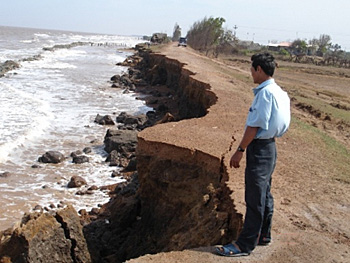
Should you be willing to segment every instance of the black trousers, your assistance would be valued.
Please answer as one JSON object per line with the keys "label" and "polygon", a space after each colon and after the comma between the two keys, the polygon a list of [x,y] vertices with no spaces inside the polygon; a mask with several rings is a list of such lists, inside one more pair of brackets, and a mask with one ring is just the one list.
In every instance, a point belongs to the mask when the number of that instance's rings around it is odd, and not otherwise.
{"label": "black trousers", "polygon": [[243,228],[236,242],[242,251],[250,253],[256,246],[261,237],[271,238],[271,227],[273,212],[273,197],[270,191],[271,189],[272,174],[275,168],[277,156],[275,141],[274,139],[256,139],[251,142],[247,148],[246,158],[245,183],[245,190],[246,212]]}

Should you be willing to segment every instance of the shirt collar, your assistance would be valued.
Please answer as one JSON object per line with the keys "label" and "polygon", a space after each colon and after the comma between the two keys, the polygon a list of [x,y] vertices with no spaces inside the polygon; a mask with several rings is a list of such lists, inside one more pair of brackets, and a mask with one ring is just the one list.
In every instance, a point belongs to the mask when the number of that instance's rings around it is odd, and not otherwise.
{"label": "shirt collar", "polygon": [[269,79],[261,83],[260,85],[253,89],[254,95],[255,95],[261,90],[268,85],[276,83],[274,82],[276,81],[272,78],[270,79]]}

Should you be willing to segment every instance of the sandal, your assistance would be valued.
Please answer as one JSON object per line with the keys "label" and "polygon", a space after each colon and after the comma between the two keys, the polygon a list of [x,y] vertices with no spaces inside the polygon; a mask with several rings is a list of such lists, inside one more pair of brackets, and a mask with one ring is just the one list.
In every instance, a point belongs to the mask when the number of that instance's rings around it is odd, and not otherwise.
{"label": "sandal", "polygon": [[231,244],[226,244],[228,245],[217,247],[216,248],[216,252],[220,255],[222,256],[233,257],[248,256],[249,254],[250,253],[240,251],[235,245]]}
{"label": "sandal", "polygon": [[271,238],[264,237],[260,239],[258,243],[259,246],[266,246],[270,244],[272,240]]}

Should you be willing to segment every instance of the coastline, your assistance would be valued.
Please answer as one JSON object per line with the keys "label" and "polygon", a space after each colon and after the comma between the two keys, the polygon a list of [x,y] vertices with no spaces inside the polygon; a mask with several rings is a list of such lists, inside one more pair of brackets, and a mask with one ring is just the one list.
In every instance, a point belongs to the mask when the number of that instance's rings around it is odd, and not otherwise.
{"label": "coastline", "polygon": [[[206,109],[207,113],[196,118],[186,118],[178,122],[168,122],[145,129],[139,135],[139,147],[137,155],[141,158],[137,165],[140,172],[138,179],[143,183],[135,200],[135,189],[126,186],[118,188],[115,192],[120,198],[115,198],[109,207],[104,207],[100,220],[96,220],[91,233],[102,234],[95,241],[102,245],[111,242],[111,248],[105,249],[103,255],[94,248],[90,251],[93,258],[104,256],[105,262],[116,262],[146,254],[136,259],[131,259],[127,262],[205,262],[230,262],[231,258],[223,258],[213,254],[213,244],[201,244],[192,241],[208,241],[208,236],[197,236],[192,233],[199,233],[203,230],[212,238],[207,226],[201,222],[202,218],[193,216],[204,207],[214,200],[213,188],[204,187],[197,181],[191,181],[192,177],[185,171],[198,171],[201,176],[207,171],[210,179],[217,188],[225,187],[220,183],[227,184],[230,190],[225,194],[233,198],[225,201],[236,205],[237,214],[244,212],[242,170],[234,171],[228,169],[228,162],[231,149],[236,147],[236,142],[242,131],[246,110],[252,97],[249,92],[252,85],[241,79],[232,77],[238,71],[247,77],[250,73],[237,66],[228,72],[226,66],[192,52],[169,47],[162,47],[161,55],[155,54],[154,59],[160,67],[151,76],[166,76],[166,80],[173,79],[177,63],[183,65],[182,73],[186,76],[191,76],[191,86],[196,87],[196,81],[205,84],[202,90],[210,89],[218,99]],[[290,132],[277,143],[281,146],[280,159],[274,183],[277,214],[274,227],[274,243],[267,248],[257,248],[251,256],[240,260],[240,262],[295,262],[296,257],[301,262],[319,261],[327,262],[332,259],[336,262],[345,262],[349,251],[347,232],[346,210],[332,206],[335,201],[339,205],[349,200],[349,185],[345,184],[322,175],[326,170],[331,175],[330,169],[318,162],[318,170],[302,169],[313,164],[319,153],[316,148],[302,148],[305,153],[300,151],[302,135],[298,135],[295,121]],[[310,208],[327,209],[337,216],[338,223],[333,222],[331,217]],[[112,235],[126,229],[135,235],[122,239]],[[154,235],[167,233],[168,228],[174,231],[163,240]],[[182,217],[184,213],[191,223],[187,229]],[[203,190],[190,203],[193,193],[199,188]],[[327,253],[327,247],[341,252],[336,255]],[[222,214],[217,214],[208,221],[216,223]],[[201,98],[200,93],[193,94],[189,92],[187,97]],[[119,243],[122,255],[112,250]],[[164,199],[163,191],[171,193],[171,197]],[[154,218],[158,224],[144,224],[149,218],[151,223]],[[179,207],[188,209],[193,212],[185,214]],[[199,180],[208,186],[208,181],[200,176]],[[324,194],[325,189],[332,189],[332,193]],[[151,214],[143,213],[142,206],[146,210],[150,210]],[[150,232],[141,232],[146,225]],[[155,211],[160,218],[151,217]],[[156,247],[141,246],[150,243]],[[175,166],[169,164],[176,164],[176,170],[168,169]],[[172,207],[181,213],[173,213]],[[181,229],[172,227],[177,223]],[[171,68],[170,73],[163,68]],[[213,207],[219,203],[213,201]],[[163,215],[164,211],[172,215]],[[168,163],[170,158],[175,163]],[[304,145],[310,143],[303,140]],[[221,207],[225,211],[229,207]],[[201,171],[197,166],[204,167]],[[158,203],[154,200],[164,200]],[[165,221],[166,227],[162,227]]]}
{"label": "coastline", "polygon": [[[199,200],[204,198],[205,202],[199,202],[200,206],[194,211],[190,212],[192,217],[199,213],[206,213],[205,210],[210,213],[208,219],[203,219],[199,220],[198,227],[206,232],[205,227],[201,226],[200,222],[204,222],[209,219],[210,228],[216,225],[216,220],[212,220],[220,215],[222,222],[214,228],[212,234],[209,234],[207,238],[200,238],[201,234],[197,235],[191,240],[186,240],[186,242],[181,244],[174,240],[174,243],[170,243],[171,246],[158,244],[159,248],[153,248],[149,247],[151,244],[143,246],[140,250],[136,251],[132,249],[130,254],[122,257],[126,258],[120,258],[120,252],[114,253],[116,252],[111,251],[118,263],[121,262],[128,258],[130,258],[144,254],[148,251],[153,252],[176,249],[176,250],[188,247],[198,246],[200,244],[215,244],[219,242],[227,242],[230,235],[232,235],[232,231],[237,233],[238,230],[241,224],[241,216],[239,215],[223,212],[228,209],[223,208],[234,204],[229,197],[230,192],[225,185],[224,182],[227,178],[224,171],[222,171],[222,153],[212,157],[201,150],[195,152],[189,147],[187,148],[174,146],[179,149],[177,156],[181,156],[185,152],[190,149],[188,157],[184,156],[177,161],[179,163],[175,166],[181,165],[184,161],[187,162],[186,158],[194,158],[192,162],[196,163],[198,160],[201,165],[208,163],[209,167],[202,167],[198,175],[188,177],[194,179],[193,183],[198,181],[204,182],[199,188],[198,192],[191,194],[195,197],[191,202],[197,203]],[[152,80],[148,79],[148,80],[155,89],[149,90],[155,95],[151,99],[153,106],[158,103],[158,112],[163,111],[163,113],[155,118],[154,121],[158,122],[158,127],[164,125],[167,123],[180,123],[172,121],[183,119],[194,120],[196,116],[198,117],[203,116],[211,104],[215,103],[215,95],[200,95],[201,92],[207,92],[210,88],[207,84],[188,77],[194,75],[189,71],[181,72],[183,64],[181,62],[179,65],[177,60],[166,60],[164,61],[170,61],[170,65],[166,66],[162,69],[156,72],[151,72],[148,76]],[[80,211],[82,218],[85,222],[84,232],[90,248],[92,244],[98,247],[98,244],[94,244],[94,238],[89,238],[89,234],[93,234],[95,236],[103,235],[103,229],[102,232],[100,227],[97,233],[94,225],[99,225],[101,220],[105,221],[107,216],[111,217],[107,220],[110,221],[121,221],[116,218],[125,217],[130,218],[130,211],[126,211],[122,212],[118,207],[123,207],[126,203],[118,204],[120,197],[126,198],[124,189],[127,189],[128,194],[127,197],[136,200],[136,206],[142,205],[141,206],[140,216],[135,216],[141,218],[150,217],[143,213],[149,214],[150,208],[150,202],[144,200],[151,200],[147,190],[140,185],[147,185],[144,180],[144,172],[138,172],[138,177],[141,183],[131,186],[137,188],[131,189],[131,192],[135,194],[130,196],[130,186],[135,182],[135,176],[132,172],[127,171],[131,183],[122,185],[111,192],[112,197],[115,193],[110,202],[106,204],[98,211],[94,209],[90,212]],[[162,72],[167,69],[169,73],[177,75],[174,79],[176,84],[179,79],[185,84],[182,89],[188,86],[187,82],[192,86],[198,89],[197,94],[193,98],[198,97],[204,99],[203,101],[191,102],[191,95],[190,96],[184,91],[182,95],[177,91],[171,95],[169,93],[172,89],[168,89],[161,85]],[[169,219],[168,208],[165,215],[163,209],[158,209],[158,213],[152,213],[152,217],[145,221],[142,219],[138,222],[133,220],[129,223],[132,230],[128,234],[127,240],[130,240],[138,236],[141,238],[143,233],[147,228],[146,226],[156,218],[159,217],[157,222],[154,223],[154,227],[161,225],[163,220],[171,220],[172,216]],[[141,151],[140,145],[138,145],[137,160],[137,166],[139,171],[145,158],[146,158],[144,150],[149,148],[146,144]],[[179,205],[184,206],[183,201],[177,202],[175,196],[179,197],[183,196],[187,192],[187,198],[189,197],[187,190],[180,188],[180,192],[174,193],[174,212]],[[7,242],[12,242],[13,238],[12,230],[7,230],[2,233],[2,240],[5,240],[1,247],[6,247]],[[180,175],[179,172],[185,175],[188,172],[199,169],[191,165],[189,166],[184,166],[181,171],[175,171],[174,176]],[[174,229],[170,228],[170,232],[166,229],[161,231],[168,231],[168,235],[173,235],[177,228],[184,226],[184,221],[180,224],[174,220]],[[207,173],[208,181],[203,181],[203,178],[197,176],[202,175]],[[179,179],[174,178],[173,183],[172,179],[166,184],[175,184]],[[38,212],[38,214],[32,219],[36,220],[41,217],[42,212]],[[28,223],[26,219],[19,228],[25,228]],[[189,211],[185,210],[182,212],[182,216],[187,217],[191,207]],[[93,252],[89,251],[94,259],[94,255],[99,254],[98,249]],[[117,215],[112,213],[113,209],[122,213]],[[166,157],[175,162],[174,155]],[[139,93],[144,88],[143,85],[140,85]],[[151,148],[155,149],[159,148],[158,146],[154,147],[154,142]],[[128,241],[129,245],[135,248],[135,244],[132,244]],[[153,62],[157,64],[163,64],[156,60]],[[186,224],[192,225],[192,219]],[[159,232],[160,236],[163,236],[164,232]],[[157,103],[154,102],[155,97],[158,99]],[[142,138],[143,144],[147,141],[143,138]],[[156,208],[158,205],[156,203],[152,205]],[[161,148],[166,147],[162,142]],[[179,111],[178,104],[182,105]],[[165,97],[160,93],[165,92]],[[174,99],[177,95],[179,100]],[[225,147],[225,151],[227,151],[227,144]],[[191,233],[198,233],[199,228],[197,231]],[[4,250],[0,249],[3,255]],[[161,55],[160,59],[165,59]],[[170,110],[171,106],[176,106]],[[145,131],[151,128],[149,127],[143,131]],[[229,209],[234,212],[234,208]],[[119,222],[119,226],[124,224]],[[188,78],[184,81],[183,77]],[[56,217],[58,212],[53,216]],[[114,244],[109,241],[110,245]],[[163,96],[164,100],[160,100]],[[171,103],[175,101],[175,105]],[[141,199],[141,203],[137,201]],[[220,210],[217,206],[221,206]],[[158,57],[158,54],[153,57]],[[135,207],[135,202],[132,206]],[[145,97],[149,100],[151,98]],[[184,178],[185,181],[189,179]],[[52,210],[50,214],[54,213]],[[148,59],[146,55],[146,61]],[[175,71],[171,73],[173,69]],[[104,250],[107,248],[101,248]],[[211,97],[214,99],[209,99]],[[140,136],[138,140],[140,141]],[[238,221],[234,223],[237,219]]]}
{"label": "coastline", "polygon": [[[1,214],[0,221],[1,230],[10,227],[13,221],[20,220],[24,212],[28,212],[38,205],[45,209],[55,206],[61,206],[61,200],[69,201],[77,210],[84,209],[89,210],[109,200],[107,191],[93,190],[95,194],[75,195],[81,190],[85,192],[90,186],[94,188],[119,182],[119,178],[110,176],[117,168],[105,164],[106,153],[103,149],[103,137],[108,127],[93,123],[96,114],[109,114],[116,115],[123,111],[137,114],[146,112],[148,108],[141,101],[135,100],[133,93],[123,94],[121,90],[112,89],[108,80],[114,74],[121,74],[126,68],[115,65],[124,60],[131,52],[124,52],[124,46],[129,46],[140,40],[133,38],[94,36],[63,35],[44,31],[17,29],[19,31],[1,32],[5,38],[1,45],[1,61],[11,60],[21,66],[7,73],[0,80],[0,89],[2,93],[2,121],[0,147]],[[38,157],[51,150],[60,152],[66,157],[62,163],[54,165],[38,163]],[[80,189],[66,188],[73,174],[84,177],[89,186],[84,186]],[[79,152],[89,158],[89,163],[77,164],[73,162],[71,152]],[[74,45],[80,39],[84,42],[96,41],[94,45]],[[55,51],[44,51],[43,47],[52,46]],[[92,151],[88,153],[83,152],[84,147],[90,147]],[[108,45],[98,46],[100,42]]]}

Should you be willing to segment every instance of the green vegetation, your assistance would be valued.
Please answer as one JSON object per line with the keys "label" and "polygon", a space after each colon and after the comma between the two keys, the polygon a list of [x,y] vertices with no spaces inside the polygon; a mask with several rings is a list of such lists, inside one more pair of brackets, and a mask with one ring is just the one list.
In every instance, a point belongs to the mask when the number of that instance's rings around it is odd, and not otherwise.
{"label": "green vegetation", "polygon": [[300,96],[295,94],[294,96],[297,101],[303,103],[307,105],[311,105],[315,110],[319,110],[320,112],[329,114],[331,117],[336,119],[340,121],[343,121],[350,124],[350,115],[347,111],[337,108],[333,106],[329,103],[322,100],[310,97],[302,96]]}
{"label": "green vegetation", "polygon": [[224,30],[223,26],[225,19],[220,17],[218,18],[211,18],[213,17],[207,18],[205,17],[204,19],[193,24],[187,34],[188,44],[193,48],[202,52],[205,52],[207,56],[211,53],[216,55],[218,52],[218,47],[221,46],[230,41],[233,40],[232,32],[228,30]]}
{"label": "green vegetation", "polygon": [[[213,56],[217,57],[221,54],[246,54],[262,52],[269,48],[250,41],[240,41],[231,30],[222,28],[225,22],[225,18],[219,17],[215,18],[211,17],[209,18],[205,17],[202,20],[195,22],[187,33],[188,45],[197,50],[204,53],[208,56]],[[312,63],[318,65],[329,65],[350,68],[350,52],[346,52],[342,50],[340,45],[332,43],[329,35],[325,34],[321,34],[319,38],[314,38],[308,41],[305,39],[297,39],[292,42],[291,46],[287,47],[281,47],[276,50],[269,50],[284,60],[289,60],[301,63]],[[180,33],[181,36],[181,29],[179,25],[175,24],[173,37],[173,41],[177,41]]]}
{"label": "green vegetation", "polygon": [[[321,154],[323,158],[318,162],[328,162],[322,164],[331,167],[335,167],[332,173],[333,179],[344,181],[342,182],[350,183],[350,154],[348,149],[342,144],[319,129],[299,119],[292,117],[292,132],[294,136],[298,136],[302,143],[306,147],[314,147],[318,151],[315,155]],[[315,166],[319,165],[319,163],[315,163]]]}
{"label": "green vegetation", "polygon": [[180,26],[176,23],[174,27],[172,39],[172,41],[178,41],[180,39],[181,35],[181,30]]}

